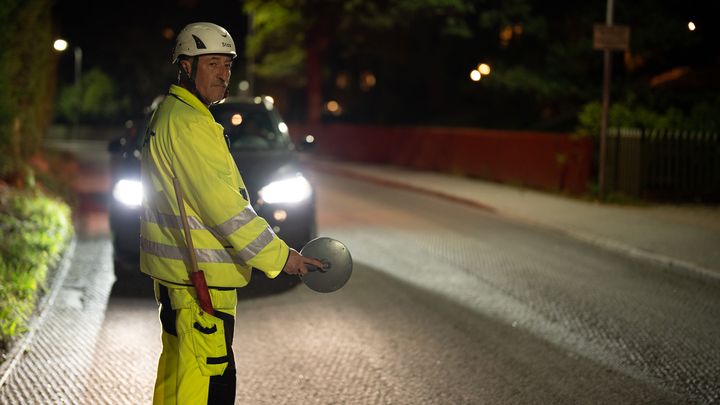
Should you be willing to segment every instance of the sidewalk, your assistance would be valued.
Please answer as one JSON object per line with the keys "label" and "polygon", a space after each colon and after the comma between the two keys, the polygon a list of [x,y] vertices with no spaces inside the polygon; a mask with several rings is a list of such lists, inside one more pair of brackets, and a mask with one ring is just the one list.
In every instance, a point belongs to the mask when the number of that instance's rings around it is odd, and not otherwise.
{"label": "sidewalk", "polygon": [[312,160],[305,163],[310,167],[319,171],[348,176],[385,185],[404,188],[449,199],[497,214],[501,216],[554,230],[595,245],[643,259],[657,262],[671,269],[685,271],[699,277],[720,280],[720,206],[678,205],[657,204],[645,206],[625,206],[592,202],[549,193],[446,174],[416,171],[395,167],[353,163]]}

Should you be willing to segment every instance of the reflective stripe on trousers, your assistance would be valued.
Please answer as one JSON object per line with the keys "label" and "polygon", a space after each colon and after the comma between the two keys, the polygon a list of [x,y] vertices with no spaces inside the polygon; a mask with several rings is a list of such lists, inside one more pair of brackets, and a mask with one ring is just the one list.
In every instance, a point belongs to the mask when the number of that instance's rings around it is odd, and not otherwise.
{"label": "reflective stripe on trousers", "polygon": [[[236,385],[236,370],[232,347],[234,327],[234,316],[216,310],[214,317],[222,321],[226,352],[226,356],[214,358],[207,357],[207,365],[229,363],[221,375],[205,376],[201,370],[200,361],[204,361],[190,347],[194,347],[193,343],[185,344],[184,339],[192,339],[188,333],[182,333],[183,337],[177,332],[192,329],[205,330],[196,323],[192,325],[178,325],[178,322],[188,322],[188,315],[197,312],[197,308],[188,308],[172,309],[167,287],[158,284],[156,289],[160,306],[160,319],[162,326],[162,339],[163,349],[159,360],[153,400],[153,404],[234,404]],[[212,317],[205,313],[204,317]]]}

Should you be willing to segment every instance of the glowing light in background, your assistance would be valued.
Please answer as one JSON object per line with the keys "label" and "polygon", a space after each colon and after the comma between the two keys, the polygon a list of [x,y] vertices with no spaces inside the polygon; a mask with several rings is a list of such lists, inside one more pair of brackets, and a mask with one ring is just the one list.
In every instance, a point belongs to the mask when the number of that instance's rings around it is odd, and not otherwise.
{"label": "glowing light in background", "polygon": [[366,91],[370,89],[376,85],[376,78],[372,72],[367,71],[363,71],[361,74],[360,81],[360,87],[361,89]]}
{"label": "glowing light in background", "polygon": [[688,28],[690,31],[694,31],[696,28],[696,26],[694,22],[690,21],[688,24]]}
{"label": "glowing light in background", "polygon": [[510,42],[514,37],[520,37],[523,33],[523,26],[520,24],[515,24],[513,25],[505,25],[500,28],[499,33],[500,44],[503,48],[509,46]]}
{"label": "glowing light in background", "polygon": [[68,42],[62,39],[58,39],[54,41],[53,48],[58,51],[62,51],[66,50],[68,46]]}
{"label": "glowing light in background", "polygon": [[489,65],[484,63],[482,63],[478,65],[478,69],[479,73],[483,75],[489,75],[491,71],[491,69]]}
{"label": "glowing light in background", "polygon": [[473,81],[477,82],[477,81],[481,80],[482,76],[480,72],[477,70],[475,69],[471,71],[470,75],[470,79]]}
{"label": "glowing light in background", "polygon": [[338,102],[334,100],[330,100],[326,105],[326,107],[327,111],[334,115],[340,115],[342,112],[342,108]]}
{"label": "glowing light in background", "polygon": [[231,117],[231,121],[232,125],[237,126],[241,124],[243,120],[242,115],[240,114],[235,114]]}
{"label": "glowing light in background", "polygon": [[344,89],[348,87],[350,81],[349,77],[347,73],[339,73],[336,78],[336,86],[341,89]]}
{"label": "glowing light in background", "polygon": [[312,195],[312,188],[306,178],[299,174],[294,177],[284,179],[275,181],[264,187],[258,193],[263,201],[270,204],[283,203],[296,203],[304,200],[308,198]]}
{"label": "glowing light in background", "polygon": [[500,43],[502,47],[507,47],[513,35],[513,28],[510,26],[505,26],[500,29],[499,35]]}
{"label": "glowing light in background", "polygon": [[141,182],[136,180],[122,179],[116,183],[113,189],[113,197],[120,202],[131,207],[136,207],[141,205],[143,197],[142,185]]}
{"label": "glowing light in background", "polygon": [[280,210],[275,210],[273,213],[273,217],[276,221],[281,222],[287,219],[287,212],[284,210]]}

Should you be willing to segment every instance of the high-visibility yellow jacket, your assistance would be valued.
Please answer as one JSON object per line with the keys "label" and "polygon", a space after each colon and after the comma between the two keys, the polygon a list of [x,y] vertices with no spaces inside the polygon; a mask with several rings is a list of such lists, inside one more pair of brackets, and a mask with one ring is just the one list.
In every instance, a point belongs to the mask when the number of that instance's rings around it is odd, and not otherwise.
{"label": "high-visibility yellow jacket", "polygon": [[212,287],[242,287],[248,283],[253,266],[272,278],[278,275],[286,263],[290,249],[272,230],[264,219],[258,216],[250,204],[242,195],[245,186],[226,144],[222,126],[216,122],[207,107],[186,89],[173,85],[150,121],[142,150],[142,178],[144,198],[141,214],[140,259],[141,271],[162,282],[179,285],[193,285],[189,279],[190,263],[172,179],[176,177],[181,185],[185,199],[184,203],[199,268],[204,271],[208,285]]}

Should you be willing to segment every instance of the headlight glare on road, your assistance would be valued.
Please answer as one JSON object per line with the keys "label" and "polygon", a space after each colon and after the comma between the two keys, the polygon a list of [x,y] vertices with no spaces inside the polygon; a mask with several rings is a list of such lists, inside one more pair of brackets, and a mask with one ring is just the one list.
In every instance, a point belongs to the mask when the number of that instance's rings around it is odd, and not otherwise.
{"label": "headlight glare on road", "polygon": [[122,179],[116,183],[113,189],[113,196],[116,200],[129,207],[138,207],[142,202],[143,195],[141,182],[136,180]]}
{"label": "headlight glare on road", "polygon": [[260,198],[265,202],[270,204],[283,203],[297,203],[310,197],[312,193],[311,185],[306,178],[301,175],[290,178],[275,181],[262,188],[259,192]]}

